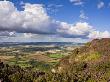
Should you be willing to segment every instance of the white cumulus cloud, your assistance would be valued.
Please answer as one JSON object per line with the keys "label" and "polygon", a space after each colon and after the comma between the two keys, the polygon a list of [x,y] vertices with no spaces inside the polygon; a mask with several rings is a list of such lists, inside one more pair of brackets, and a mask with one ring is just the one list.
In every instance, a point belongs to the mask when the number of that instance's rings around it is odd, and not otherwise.
{"label": "white cumulus cloud", "polygon": [[84,38],[85,37],[93,30],[91,25],[90,25],[86,22],[77,22],[77,23],[73,25],[74,24],[70,24],[63,22],[61,23],[61,27],[62,28],[58,29],[59,34],[60,32],[62,36],[73,37],[80,37]]}
{"label": "white cumulus cloud", "polygon": [[89,38],[93,39],[100,38],[98,39],[103,38],[110,38],[110,33],[107,31],[102,32],[98,31],[95,31],[91,32],[88,36]]}
{"label": "white cumulus cloud", "polygon": [[83,5],[85,3],[81,0],[71,0],[69,1],[75,5]]}
{"label": "white cumulus cloud", "polygon": [[53,22],[47,14],[42,4],[32,4],[26,3],[24,7],[24,10],[22,11],[18,11],[17,9],[12,2],[8,1],[0,1],[0,30],[16,31],[17,32],[25,32],[29,33],[30,32],[37,33],[41,34],[39,33],[46,33],[44,34],[52,33],[52,31],[54,28],[55,27],[51,28],[51,27],[54,23]]}
{"label": "white cumulus cloud", "polygon": [[87,19],[89,18],[85,15],[84,11],[81,10],[80,12],[80,16],[78,16],[82,19]]}
{"label": "white cumulus cloud", "polygon": [[104,7],[105,3],[101,1],[101,3],[100,1],[97,5],[97,8],[100,9]]}

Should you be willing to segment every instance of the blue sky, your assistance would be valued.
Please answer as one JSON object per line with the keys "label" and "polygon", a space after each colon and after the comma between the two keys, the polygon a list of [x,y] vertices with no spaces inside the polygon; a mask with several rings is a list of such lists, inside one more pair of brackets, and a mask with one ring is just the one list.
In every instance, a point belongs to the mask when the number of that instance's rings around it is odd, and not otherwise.
{"label": "blue sky", "polygon": [[[80,15],[80,11],[83,10],[88,17],[90,19],[86,20],[84,20],[92,24],[93,25],[99,30],[103,31],[105,29],[106,31],[106,29],[110,31],[109,26],[110,28],[110,21],[109,23],[110,19],[109,17],[110,15],[110,5],[109,7],[110,0],[82,0],[83,1],[84,1],[83,7],[79,5],[75,5],[71,2],[68,0],[16,0],[18,1],[14,0],[9,0],[12,1],[17,7],[17,8],[21,10],[20,2],[23,1],[25,3],[40,4],[44,4],[46,8],[49,5],[62,5],[62,7],[57,8],[57,7],[55,8],[59,11],[54,12],[48,11],[46,12],[53,18],[57,20],[66,22],[70,23],[74,23],[80,20],[79,15]],[[103,1],[104,3],[104,7],[100,9],[97,8],[97,4],[98,5],[100,1]],[[55,9],[53,6],[53,10]],[[51,12],[51,14],[49,13],[48,12]]]}
{"label": "blue sky", "polygon": [[[28,10],[30,6],[30,9],[34,4],[39,4],[41,6],[40,8],[38,7],[40,6],[36,5],[36,8],[39,10],[41,8],[41,10],[45,12],[42,16],[46,16],[43,18],[47,17],[45,20],[45,23],[48,21],[51,21],[48,26],[47,24],[43,26],[40,25],[42,29],[46,29],[45,28],[47,29],[45,30],[40,31],[37,25],[39,25],[38,22],[30,23],[34,25],[30,25],[24,28],[27,28],[25,29],[20,27],[23,27],[18,25],[19,26],[12,25],[13,27],[14,28],[16,27],[17,29],[13,29],[10,27],[5,28],[7,27],[3,25],[0,25],[1,30],[0,28],[1,41],[11,41],[12,39],[16,39],[15,42],[17,39],[21,39],[21,36],[24,40],[22,41],[49,41],[48,39],[44,39],[44,37],[46,37],[50,39],[50,41],[56,41],[55,37],[56,39],[57,37],[57,41],[75,41],[73,40],[87,41],[91,39],[98,38],[106,38],[110,37],[110,0],[11,0],[7,1],[0,1],[1,8],[3,5],[6,5],[7,9],[8,7],[5,3],[9,4],[12,3],[11,6],[13,5],[15,6],[13,7],[18,9],[12,10],[15,14],[16,10],[20,14],[22,10],[25,13],[30,14],[26,12],[25,11],[24,6],[27,4],[31,4],[27,6]],[[35,10],[33,11],[32,12],[31,19],[25,19],[26,21],[24,21],[25,20],[21,18],[20,20],[22,20],[24,22],[23,25],[29,20],[31,20],[36,17],[35,21],[37,18],[37,16],[36,15],[41,13],[43,12],[36,12],[35,15],[36,13],[35,17],[32,15]],[[26,38],[22,35],[30,36],[32,38]],[[5,33],[3,32],[7,32],[7,35],[9,34],[9,36],[4,35]],[[1,10],[0,14],[1,16],[1,12],[4,10],[2,7]],[[30,29],[31,27],[35,29],[31,29],[33,31],[29,31]],[[11,11],[6,11],[4,12],[7,13]],[[16,21],[17,24],[22,24],[17,22],[19,21]],[[45,19],[40,18],[41,19],[42,19],[41,22]],[[12,14],[11,17],[13,14],[13,12],[10,13]],[[2,20],[1,20],[3,22],[7,22]],[[87,30],[85,30],[81,29],[83,28]],[[10,36],[10,32],[12,36]],[[18,29],[18,28],[22,28],[21,29]],[[10,28],[12,29],[10,30],[9,28]],[[66,29],[66,30],[64,29],[65,27]],[[35,37],[37,36],[38,38]],[[33,7],[35,7],[34,5]],[[15,19],[17,19],[16,17]],[[54,24],[53,22],[54,20]],[[20,30],[22,29],[22,31]],[[29,30],[27,30],[28,28]],[[71,30],[72,28],[72,32]],[[78,33],[79,31],[79,35]],[[10,19],[11,21],[11,18]],[[46,26],[48,27],[45,27]],[[47,30],[48,29],[50,30]],[[94,31],[91,31],[92,30]]]}

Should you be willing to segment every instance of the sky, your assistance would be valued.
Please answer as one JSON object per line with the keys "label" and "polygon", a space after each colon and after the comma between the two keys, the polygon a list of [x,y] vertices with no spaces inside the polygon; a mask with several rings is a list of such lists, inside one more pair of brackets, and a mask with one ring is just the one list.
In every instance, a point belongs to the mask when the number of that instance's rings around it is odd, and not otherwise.
{"label": "sky", "polygon": [[98,38],[98,39],[103,38],[110,38],[110,0],[0,0],[0,42],[85,42]]}

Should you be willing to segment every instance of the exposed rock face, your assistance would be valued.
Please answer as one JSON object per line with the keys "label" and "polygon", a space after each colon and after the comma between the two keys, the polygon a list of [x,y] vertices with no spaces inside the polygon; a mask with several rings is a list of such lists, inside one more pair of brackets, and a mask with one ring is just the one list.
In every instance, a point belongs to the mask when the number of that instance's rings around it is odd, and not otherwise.
{"label": "exposed rock face", "polygon": [[110,38],[105,38],[101,39],[96,39],[89,43],[91,44],[87,47],[89,47],[89,50],[97,51],[104,55],[109,55],[110,53]]}

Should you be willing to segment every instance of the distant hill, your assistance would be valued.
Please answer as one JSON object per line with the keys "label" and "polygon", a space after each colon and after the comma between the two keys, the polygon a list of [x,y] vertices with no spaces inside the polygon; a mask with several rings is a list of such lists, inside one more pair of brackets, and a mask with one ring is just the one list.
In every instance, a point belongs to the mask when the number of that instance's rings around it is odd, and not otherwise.
{"label": "distant hill", "polygon": [[70,46],[75,45],[83,45],[85,43],[81,43],[69,42],[1,42],[0,45],[0,47],[5,47],[12,46],[16,46],[23,45],[23,46],[28,45],[32,45],[36,46],[34,45],[39,46],[39,45],[42,46],[46,46],[44,45],[48,46],[52,45],[57,46],[68,46],[72,45]]}
{"label": "distant hill", "polygon": [[[110,38],[104,38],[102,39],[95,39],[90,42],[87,43],[83,46],[72,51],[71,55],[65,57],[60,60],[60,61],[54,69],[54,72],[59,73],[64,73],[69,74],[69,75],[71,79],[75,78],[77,81],[74,82],[109,82],[110,80]],[[74,75],[74,77],[73,77],[70,75]],[[78,81],[81,79],[83,81]],[[69,82],[73,82],[75,81],[71,81]]]}

